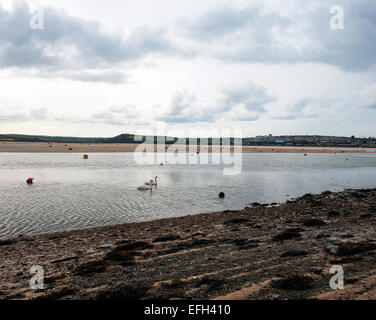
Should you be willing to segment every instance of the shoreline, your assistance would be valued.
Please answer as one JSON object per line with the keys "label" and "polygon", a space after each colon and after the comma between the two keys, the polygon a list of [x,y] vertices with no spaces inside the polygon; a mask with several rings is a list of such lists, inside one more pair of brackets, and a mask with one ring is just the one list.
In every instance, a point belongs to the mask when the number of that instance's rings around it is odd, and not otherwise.
{"label": "shoreline", "polygon": [[[96,144],[70,143],[72,144],[60,143],[20,142],[12,142],[0,141],[0,153],[91,153],[101,153],[134,152],[139,145],[140,144]],[[369,154],[376,153],[376,148],[359,148],[333,147],[317,147],[271,146],[242,146],[242,153],[365,153]],[[203,152],[203,153],[212,151],[212,146],[207,147],[198,147],[198,151]],[[191,151],[187,146],[186,148],[186,152],[196,152],[195,145]],[[157,152],[157,147],[149,147]],[[235,147],[235,152],[238,152],[239,147]],[[231,147],[231,152],[234,152],[234,147]],[[72,151],[68,149],[72,147]],[[170,147],[168,144],[166,147]]]}
{"label": "shoreline", "polygon": [[[340,192],[327,191],[316,195],[308,194],[281,204],[264,205],[255,203],[241,210],[232,210],[156,220],[22,237],[0,240],[0,299],[139,299],[334,299],[376,299],[376,291],[369,289],[376,285],[376,271],[373,266],[376,258],[376,244],[374,237],[376,222],[376,189],[347,189]],[[28,288],[31,265],[44,266],[46,289],[35,291]],[[345,289],[336,291],[329,287],[331,265],[342,265],[345,271]]]}

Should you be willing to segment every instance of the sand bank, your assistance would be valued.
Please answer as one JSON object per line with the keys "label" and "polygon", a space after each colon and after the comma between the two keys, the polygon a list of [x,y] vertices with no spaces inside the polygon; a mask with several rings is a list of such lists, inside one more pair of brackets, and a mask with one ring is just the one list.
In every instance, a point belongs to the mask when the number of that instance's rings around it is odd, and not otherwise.
{"label": "sand bank", "polygon": [[[85,153],[96,152],[100,153],[105,152],[134,152],[139,145],[135,144],[85,144],[79,143],[75,144],[55,143],[51,143],[17,142],[4,142],[0,142],[0,152],[24,152],[47,153]],[[247,146],[242,146],[242,152],[247,153],[329,153],[376,153],[376,149],[354,148],[341,148],[319,147],[281,147],[259,146],[255,147]],[[212,147],[206,148],[202,147],[198,147],[198,151],[203,152],[212,152]],[[185,152],[195,152],[196,149],[189,150],[187,147]],[[157,151],[156,146],[153,151]],[[231,152],[235,149],[231,147]],[[149,150],[153,150],[152,146]],[[235,150],[240,150],[236,147]]]}

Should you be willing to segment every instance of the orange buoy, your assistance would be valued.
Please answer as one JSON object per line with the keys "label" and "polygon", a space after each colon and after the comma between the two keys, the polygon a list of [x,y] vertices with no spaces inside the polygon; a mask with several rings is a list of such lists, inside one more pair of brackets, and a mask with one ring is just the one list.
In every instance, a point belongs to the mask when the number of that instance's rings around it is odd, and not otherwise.
{"label": "orange buoy", "polygon": [[88,159],[88,155],[86,154],[84,154],[83,157],[83,159]]}

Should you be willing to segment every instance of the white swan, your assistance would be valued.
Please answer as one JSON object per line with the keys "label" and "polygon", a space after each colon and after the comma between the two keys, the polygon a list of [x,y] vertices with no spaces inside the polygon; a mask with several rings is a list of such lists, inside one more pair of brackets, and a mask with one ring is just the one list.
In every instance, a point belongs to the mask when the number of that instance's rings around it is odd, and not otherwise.
{"label": "white swan", "polygon": [[152,186],[150,185],[151,186],[144,185],[142,186],[137,187],[138,190],[144,191],[148,190],[152,190]]}
{"label": "white swan", "polygon": [[150,186],[157,186],[157,181],[158,175],[157,177],[156,175],[155,180],[156,181],[150,180],[150,182],[145,182],[145,185]]}

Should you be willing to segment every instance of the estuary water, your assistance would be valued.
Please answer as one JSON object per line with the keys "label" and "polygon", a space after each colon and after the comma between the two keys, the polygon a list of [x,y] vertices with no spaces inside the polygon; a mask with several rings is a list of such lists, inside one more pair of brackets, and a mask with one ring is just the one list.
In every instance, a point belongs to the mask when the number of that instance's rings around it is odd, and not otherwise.
{"label": "estuary water", "polygon": [[[236,175],[223,175],[223,165],[205,164],[166,164],[161,166],[159,162],[152,165],[138,164],[133,153],[91,153],[88,160],[83,160],[82,154],[12,153],[0,153],[0,238],[5,238],[50,232],[156,219],[223,210],[243,208],[253,202],[265,203],[279,202],[308,193],[318,193],[326,190],[339,191],[345,188],[376,188],[376,154],[310,154],[306,157],[302,154],[243,154],[241,173]],[[140,191],[136,188],[158,175],[158,187],[152,191]],[[32,186],[24,183],[29,176],[37,179]],[[226,196],[223,200],[218,197],[219,192],[224,192]],[[198,163],[202,155],[186,155],[198,158]]]}

